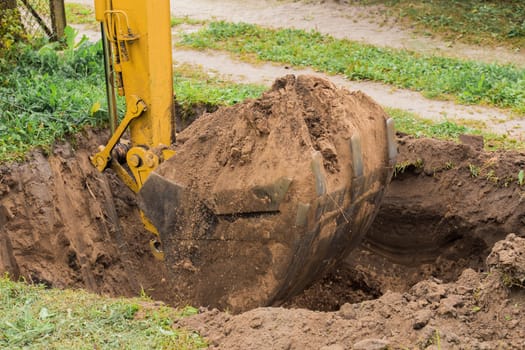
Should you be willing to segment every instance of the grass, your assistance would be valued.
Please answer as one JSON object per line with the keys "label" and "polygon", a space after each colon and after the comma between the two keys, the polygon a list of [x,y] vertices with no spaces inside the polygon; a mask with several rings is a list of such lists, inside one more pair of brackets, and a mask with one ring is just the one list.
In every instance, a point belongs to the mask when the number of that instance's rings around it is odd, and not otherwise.
{"label": "grass", "polygon": [[174,71],[174,89],[176,93],[178,102],[183,105],[188,106],[201,104],[216,105],[232,105],[243,101],[248,98],[255,98],[260,96],[267,88],[261,85],[251,84],[239,84],[226,80],[219,75],[211,76],[200,67],[184,64],[176,67]]}
{"label": "grass", "polygon": [[434,0],[430,1],[418,0],[357,0],[358,3],[368,5],[382,5],[386,7],[386,13],[388,17],[395,17],[403,20],[406,25],[415,26],[418,31],[430,35],[436,33],[448,40],[455,41],[460,41],[473,44],[494,45],[505,45],[512,48],[525,49],[525,3],[521,0],[508,0],[504,1],[498,0]]}
{"label": "grass", "polygon": [[0,61],[0,132],[0,161],[5,161],[22,159],[29,149],[40,147],[47,151],[56,139],[79,130],[84,125],[101,125],[104,121],[102,113],[89,113],[92,105],[98,101],[105,101],[103,74],[101,45],[93,45],[83,41],[76,47],[70,42],[71,46],[60,53],[52,43],[38,49],[26,44],[11,49]]}
{"label": "grass", "polygon": [[197,349],[206,347],[206,343],[196,332],[172,328],[173,320],[197,312],[193,307],[182,310],[177,310],[164,306],[154,306],[152,302],[144,298],[118,299],[104,297],[80,291],[49,289],[20,282],[14,282],[5,277],[0,279],[0,348],[7,349]]}
{"label": "grass", "polygon": [[193,25],[202,25],[206,23],[207,22],[203,20],[193,19],[188,16],[183,16],[185,17],[172,17],[170,21],[172,27],[177,26],[184,24]]}
{"label": "grass", "polygon": [[342,74],[352,80],[368,80],[381,82],[402,88],[420,91],[428,98],[451,99],[464,104],[481,104],[513,109],[521,113],[525,113],[525,70],[509,65],[489,64],[450,58],[423,55],[403,50],[380,48],[346,40],[338,39],[312,31],[288,29],[269,29],[255,25],[240,23],[221,22],[212,22],[206,27],[195,33],[185,34],[178,45],[191,48],[224,50],[246,59],[260,61],[270,61],[302,66],[308,66],[330,74]]}
{"label": "grass", "polygon": [[[48,152],[54,142],[80,130],[85,126],[105,126],[107,118],[101,43],[93,44],[83,41],[74,45],[74,34],[69,30],[68,48],[63,51],[57,51],[55,46],[50,44],[37,49],[28,45],[20,45],[11,49],[0,61],[0,149],[0,162],[23,160],[29,149],[40,148]],[[186,106],[201,103],[217,105],[229,105],[261,94],[264,88],[260,86],[236,84],[208,76],[198,69],[182,66],[174,71],[174,86],[179,104]],[[101,109],[96,112],[92,107],[101,105]],[[122,116],[124,107],[120,104],[120,113]]]}
{"label": "grass", "polygon": [[473,127],[471,121],[467,120],[463,121],[452,121],[446,120],[441,122],[437,122],[420,117],[413,113],[404,110],[392,108],[385,108],[388,114],[394,118],[397,131],[417,137],[427,137],[445,140],[458,141],[458,137],[462,134],[470,134],[483,136],[486,150],[496,150],[500,149],[509,150],[525,150],[525,142],[516,140],[503,135],[491,133],[486,131],[481,128]]}
{"label": "grass", "polygon": [[96,25],[97,23],[95,16],[94,7],[75,3],[66,3],[65,6],[66,15],[67,23],[74,24],[81,24]]}

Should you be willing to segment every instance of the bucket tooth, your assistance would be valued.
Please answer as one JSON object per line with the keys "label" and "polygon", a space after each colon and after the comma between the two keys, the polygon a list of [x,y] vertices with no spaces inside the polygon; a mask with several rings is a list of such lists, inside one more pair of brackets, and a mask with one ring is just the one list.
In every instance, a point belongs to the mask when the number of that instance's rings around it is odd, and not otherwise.
{"label": "bucket tooth", "polygon": [[326,181],[325,176],[323,170],[323,159],[320,151],[314,151],[312,157],[311,168],[315,178],[315,183],[317,195],[320,196],[326,194]]}
{"label": "bucket tooth", "polygon": [[387,137],[388,155],[390,164],[390,166],[394,166],[395,164],[398,151],[397,150],[397,146],[395,134],[395,122],[393,118],[390,118],[386,120]]}

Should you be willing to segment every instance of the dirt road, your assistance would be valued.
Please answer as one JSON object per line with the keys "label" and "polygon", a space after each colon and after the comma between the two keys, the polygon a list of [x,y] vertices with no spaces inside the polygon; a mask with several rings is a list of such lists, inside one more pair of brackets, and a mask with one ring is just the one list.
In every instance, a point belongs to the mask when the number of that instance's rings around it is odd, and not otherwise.
{"label": "dirt road", "polygon": [[171,0],[172,13],[177,16],[186,16],[197,19],[214,19],[258,24],[273,27],[290,27],[299,29],[314,30],[340,38],[344,38],[374,45],[404,49],[425,53],[471,59],[489,62],[512,63],[525,66],[525,52],[516,52],[503,48],[493,48],[489,50],[475,46],[447,42],[422,36],[402,28],[384,15],[383,7],[375,6],[353,6],[335,1],[307,1],[267,0],[263,1],[251,0],[240,1],[236,0],[215,1],[211,0],[194,0],[190,2],[183,0]]}

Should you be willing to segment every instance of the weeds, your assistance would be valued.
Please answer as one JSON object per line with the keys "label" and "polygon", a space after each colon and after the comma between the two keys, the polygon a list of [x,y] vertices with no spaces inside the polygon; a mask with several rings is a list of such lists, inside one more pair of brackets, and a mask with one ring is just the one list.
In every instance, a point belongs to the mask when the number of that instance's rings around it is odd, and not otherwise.
{"label": "weeds", "polygon": [[95,18],[95,13],[93,7],[75,3],[66,3],[65,7],[67,22],[73,24],[81,24],[96,25],[97,22]]}
{"label": "weeds", "polygon": [[[22,43],[8,51],[6,56],[0,60],[0,108],[3,112],[0,116],[0,162],[23,159],[28,151],[35,148],[41,148],[46,152],[55,141],[79,130],[85,126],[106,126],[106,103],[103,73],[103,57],[100,43],[92,44],[83,40],[75,44],[75,31],[71,28],[66,28],[66,49],[58,52],[58,46],[51,44],[38,48]],[[229,105],[251,97],[257,97],[266,89],[262,86],[238,84],[234,84],[217,77],[211,78],[201,70],[190,66],[181,66],[175,69],[174,78],[174,86],[179,104],[186,106],[201,103],[209,103],[215,105]],[[123,114],[123,104],[119,111]]]}
{"label": "weeds", "polygon": [[480,167],[472,164],[469,164],[468,166],[470,174],[471,177],[476,178],[480,175]]}
{"label": "weeds", "polygon": [[[8,51],[0,65],[0,108],[3,112],[0,116],[0,161],[21,159],[28,150],[37,147],[47,149],[58,138],[62,138],[65,134],[74,132],[84,125],[99,125],[104,122],[99,113],[91,115],[88,110],[95,102],[104,100],[103,73],[101,47],[82,41],[75,48],[74,39],[69,37],[66,41],[69,46],[63,51],[58,53],[56,44],[48,44],[38,49],[26,44],[20,44]],[[71,36],[75,36],[70,27],[67,32]]]}
{"label": "weeds", "polygon": [[434,56],[424,56],[412,52],[376,47],[346,40],[338,39],[312,31],[308,32],[302,30],[286,29],[275,30],[242,23],[212,22],[207,27],[195,33],[185,34],[179,45],[199,49],[209,48],[229,51],[243,58],[285,63],[297,66],[309,66],[327,73],[345,75],[348,79],[378,81],[398,87],[421,91],[426,97],[445,99],[454,99],[462,103],[473,104],[487,104],[505,108],[511,108],[520,112],[525,112],[525,70],[508,65],[489,64]]}
{"label": "weeds", "polygon": [[24,283],[13,282],[5,278],[0,278],[0,348],[19,349],[117,349],[131,348],[140,349],[195,349],[207,347],[205,341],[196,333],[172,328],[173,320],[189,312],[180,311],[163,306],[154,306],[139,299],[113,299],[101,297],[82,291],[75,291],[51,289],[46,290],[43,286],[30,286]]}

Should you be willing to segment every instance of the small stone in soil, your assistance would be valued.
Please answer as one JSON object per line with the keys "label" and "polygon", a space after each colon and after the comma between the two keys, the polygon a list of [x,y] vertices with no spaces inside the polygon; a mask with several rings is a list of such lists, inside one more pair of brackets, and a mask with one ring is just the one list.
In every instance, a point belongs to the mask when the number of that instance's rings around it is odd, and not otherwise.
{"label": "small stone in soil", "polygon": [[421,329],[427,325],[430,320],[432,316],[432,312],[429,310],[424,309],[419,311],[414,314],[414,322],[413,327],[416,331],[417,330]]}

